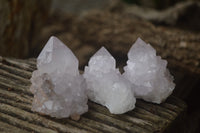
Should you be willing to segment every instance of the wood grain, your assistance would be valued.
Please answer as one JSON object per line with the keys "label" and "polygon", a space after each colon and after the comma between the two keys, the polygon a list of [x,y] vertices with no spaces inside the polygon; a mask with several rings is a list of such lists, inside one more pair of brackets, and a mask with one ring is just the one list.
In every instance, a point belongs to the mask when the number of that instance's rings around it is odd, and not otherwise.
{"label": "wood grain", "polygon": [[22,60],[16,59],[6,58],[0,57],[0,132],[18,132],[23,133],[30,132],[34,132],[38,133],[45,132],[51,133],[56,132],[72,132],[70,133],[79,132],[89,132],[98,133],[102,132],[106,133],[113,132],[118,132],[123,133],[127,132],[140,133],[163,132],[167,131],[174,122],[177,122],[176,119],[183,114],[186,109],[186,104],[182,101],[174,96],[170,96],[165,102],[159,105],[146,102],[141,100],[137,100],[136,107],[133,111],[120,115],[116,115],[110,114],[108,110],[104,107],[98,104],[89,101],[89,111],[80,117],[82,118],[78,122],[67,118],[63,119],[58,119],[36,113],[36,112],[31,111],[31,105],[33,98],[33,96],[29,90],[30,84],[29,78],[31,77],[32,71],[36,69],[35,63],[35,59]]}

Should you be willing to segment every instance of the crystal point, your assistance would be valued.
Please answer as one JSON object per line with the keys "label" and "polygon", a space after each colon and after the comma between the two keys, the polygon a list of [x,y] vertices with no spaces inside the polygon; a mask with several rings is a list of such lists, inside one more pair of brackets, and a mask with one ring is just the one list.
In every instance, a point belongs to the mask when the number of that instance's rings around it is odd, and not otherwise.
{"label": "crystal point", "polygon": [[84,78],[86,79],[87,87],[87,92],[89,99],[95,102],[107,107],[111,113],[116,114],[121,114],[133,109],[135,105],[136,100],[135,99],[134,94],[131,88],[131,83],[123,77],[120,73],[118,69],[116,69],[116,62],[115,60],[109,52],[103,47],[93,55],[90,59],[88,66],[85,67]]}
{"label": "crystal point", "polygon": [[105,47],[101,47],[94,55],[95,56],[105,56],[112,57],[112,56]]}
{"label": "crystal point", "polygon": [[128,53],[128,57],[127,66],[124,67],[124,71],[125,71],[123,75],[134,85],[133,89],[137,98],[141,98],[147,101],[153,102],[156,103],[160,103],[166,99],[172,92],[175,87],[175,85],[173,82],[173,78],[166,67],[167,67],[167,61],[162,59],[161,58],[160,56],[156,56],[156,51],[150,44],[146,44],[144,41],[139,38],[137,40],[131,48]]}
{"label": "crystal point", "polygon": [[34,95],[34,98],[32,106],[32,110],[55,117],[59,118],[63,118],[71,116],[76,114],[80,115],[84,113],[88,110],[87,102],[86,87],[83,77],[79,74],[78,65],[78,60],[69,48],[58,39],[55,37],[51,37],[41,52],[37,60],[37,70],[33,72],[31,80],[32,84],[31,86],[31,90]]}
{"label": "crystal point", "polygon": [[47,43],[39,55],[37,59],[37,68],[40,68],[42,71],[47,72],[52,72],[57,70],[61,72],[66,72],[73,75],[77,75],[78,73],[78,60],[69,48],[62,42],[57,38],[53,36],[48,40],[48,42]]}

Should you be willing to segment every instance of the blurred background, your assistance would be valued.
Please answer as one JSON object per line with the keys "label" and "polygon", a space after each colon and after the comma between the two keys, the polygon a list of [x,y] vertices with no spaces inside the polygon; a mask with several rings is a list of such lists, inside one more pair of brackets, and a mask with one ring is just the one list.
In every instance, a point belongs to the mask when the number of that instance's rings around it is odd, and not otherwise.
{"label": "blurred background", "polygon": [[177,128],[177,131],[196,133],[200,133],[200,107],[199,103],[200,85],[200,2],[197,0],[28,0],[0,0],[0,56],[19,58],[36,58],[47,41],[52,35],[56,36],[66,44],[75,54],[79,60],[80,66],[82,70],[87,63],[89,59],[101,46],[105,46],[117,60],[117,65],[120,69],[126,64],[127,58],[126,54],[136,39],[140,37],[145,41],[149,43],[157,50],[157,54],[168,60],[168,66],[175,78],[176,88],[173,94],[186,102],[189,107],[183,120]]}

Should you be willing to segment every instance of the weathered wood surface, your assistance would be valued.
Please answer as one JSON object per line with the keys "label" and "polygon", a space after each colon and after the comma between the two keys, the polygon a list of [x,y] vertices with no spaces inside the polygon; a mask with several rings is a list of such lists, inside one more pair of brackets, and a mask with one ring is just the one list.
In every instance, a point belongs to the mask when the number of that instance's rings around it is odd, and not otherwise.
{"label": "weathered wood surface", "polygon": [[0,3],[0,26],[1,24],[0,33],[0,52],[2,56],[9,56],[21,58],[27,57],[31,53],[33,48],[35,47],[34,42],[33,42],[36,35],[38,35],[42,26],[46,20],[49,13],[50,6],[51,2],[51,0],[30,0],[32,1],[26,0],[1,0]]}
{"label": "weathered wood surface", "polygon": [[137,100],[136,107],[134,110],[122,115],[114,115],[110,114],[108,110],[104,107],[89,101],[89,110],[86,114],[82,115],[80,121],[77,122],[67,118],[65,119],[60,119],[52,118],[48,116],[43,116],[35,112],[31,112],[31,104],[33,96],[29,90],[30,83],[29,79],[31,76],[32,71],[36,69],[35,64],[35,59],[24,60],[4,58],[0,57],[0,132],[6,132],[4,133],[15,132],[23,133],[30,132],[39,132],[37,133],[46,132],[50,133],[57,132],[84,132],[116,132],[114,133],[121,132],[119,133],[128,132],[143,133],[160,132],[164,132],[174,130],[170,128],[178,119],[185,112],[186,106],[184,102],[174,96],[170,96],[166,101],[160,105],[145,102],[141,100]]}

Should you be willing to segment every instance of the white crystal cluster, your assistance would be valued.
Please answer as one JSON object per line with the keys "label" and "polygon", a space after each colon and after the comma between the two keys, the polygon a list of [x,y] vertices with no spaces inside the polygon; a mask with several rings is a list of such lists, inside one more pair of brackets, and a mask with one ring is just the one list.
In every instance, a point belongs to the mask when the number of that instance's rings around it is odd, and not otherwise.
{"label": "white crystal cluster", "polygon": [[116,62],[112,55],[103,47],[91,57],[88,64],[85,68],[84,74],[80,76],[78,68],[78,61],[70,49],[55,37],[51,37],[45,46],[37,59],[37,70],[33,72],[31,80],[32,83],[31,90],[34,95],[32,110],[58,118],[63,118],[71,116],[75,116],[76,117],[88,111],[88,107],[87,103],[88,99],[107,107],[112,114],[121,114],[134,109],[136,100],[135,97],[140,98],[153,103],[161,103],[171,94],[176,85],[173,82],[173,78],[170,74],[167,68],[167,61],[162,60],[160,56],[156,56],[156,50],[149,44],[147,44],[139,38],[131,48],[128,53],[128,57],[127,66],[125,66],[123,76],[116,67]]}
{"label": "white crystal cluster", "polygon": [[84,73],[84,78],[86,79],[87,87],[87,92],[89,99],[95,102],[107,107],[111,113],[116,114],[121,114],[131,110],[135,107],[135,103],[136,101],[134,95],[134,93],[131,88],[131,83],[123,77],[120,73],[118,69],[116,69],[116,62],[115,60],[109,52],[103,47],[93,55],[89,61],[88,68],[86,65]]}
{"label": "white crystal cluster", "polygon": [[84,79],[79,73],[78,66],[78,61],[70,49],[66,46],[59,40],[55,37],[51,37],[45,46],[37,59],[37,70],[33,72],[31,80],[32,84],[31,86],[31,90],[34,95],[34,98],[32,106],[32,110],[42,113],[47,114],[53,117],[62,118],[68,117],[72,115],[80,115],[88,111],[87,101],[88,101],[86,93],[86,87]]}
{"label": "white crystal cluster", "polygon": [[133,89],[136,97],[139,98],[143,99],[150,102],[156,103],[160,103],[166,99],[172,92],[175,87],[175,85],[173,82],[173,78],[170,74],[167,68],[167,61],[163,60],[162,60],[160,56],[156,56],[156,52],[154,48],[149,44],[146,44],[142,39],[138,38],[134,45],[131,48],[128,53],[128,57],[127,66],[124,67],[125,72],[123,73],[124,77],[131,81],[133,85]]}

